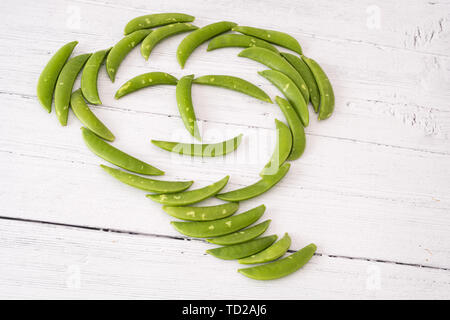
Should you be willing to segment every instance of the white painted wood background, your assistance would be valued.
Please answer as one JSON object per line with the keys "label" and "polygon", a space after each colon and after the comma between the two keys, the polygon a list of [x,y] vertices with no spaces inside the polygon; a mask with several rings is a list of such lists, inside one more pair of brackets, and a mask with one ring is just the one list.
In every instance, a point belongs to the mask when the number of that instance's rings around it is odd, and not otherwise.
{"label": "white painted wood background", "polygon": [[[2,0],[0,4],[1,35],[0,40],[0,298],[138,298],[215,299],[409,298],[450,299],[450,1],[385,1],[266,0],[228,1],[90,0],[50,1]],[[81,139],[78,120],[70,114],[68,126],[64,128],[38,104],[35,92],[37,78],[52,54],[65,42],[79,40],[75,54],[105,49],[120,39],[125,22],[137,16],[157,12],[184,12],[196,16],[195,24],[199,26],[222,20],[288,32],[300,41],[306,54],[316,59],[328,73],[336,93],[336,110],[331,119],[319,123],[314,117],[307,131],[307,150],[302,158],[292,163],[291,171],[273,190],[256,199],[241,204],[241,211],[263,203],[268,207],[265,217],[273,220],[269,233],[291,233],[294,251],[311,242],[318,244],[318,253],[305,268],[290,277],[262,283],[237,274],[238,263],[218,260],[203,253],[211,245],[179,236],[159,206],[144,197],[145,193],[117,182],[98,167],[103,162],[88,150]],[[124,81],[143,72],[164,71],[179,77],[188,74],[230,74],[253,81],[273,97],[279,92],[255,73],[265,66],[236,56],[240,49],[229,48],[207,53],[203,44],[190,58],[184,71],[179,68],[175,58],[176,46],[185,35],[178,35],[158,45],[145,63],[137,48],[124,60],[113,85],[102,68],[99,83],[103,105],[92,109],[117,135],[116,146],[167,171],[166,179],[195,179],[194,187],[200,187],[231,174],[228,190],[254,182],[273,149],[274,117],[284,119],[277,106],[219,88],[195,87],[192,95],[205,141],[218,141],[242,132],[247,136],[236,153],[224,159],[194,160],[173,156],[149,144],[150,138],[190,140],[178,115],[173,87],[154,87],[116,101],[112,95]]]}

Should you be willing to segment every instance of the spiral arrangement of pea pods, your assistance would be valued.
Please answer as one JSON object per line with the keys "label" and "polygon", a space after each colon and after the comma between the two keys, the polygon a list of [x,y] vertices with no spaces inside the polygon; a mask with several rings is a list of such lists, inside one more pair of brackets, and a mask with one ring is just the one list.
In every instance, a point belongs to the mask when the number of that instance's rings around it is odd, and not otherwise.
{"label": "spiral arrangement of pea pods", "polygon": [[[125,36],[111,48],[70,58],[78,41],[67,43],[54,54],[40,75],[37,87],[37,98],[49,113],[54,99],[57,117],[62,126],[67,125],[69,106],[83,125],[82,136],[89,149],[99,157],[127,171],[101,165],[106,172],[120,181],[133,187],[150,192],[147,197],[163,205],[163,210],[168,214],[183,221],[172,221],[173,228],[186,236],[204,238],[209,242],[220,246],[206,252],[221,259],[236,260],[242,264],[261,264],[256,266],[237,270],[247,277],[259,280],[276,279],[293,273],[309,261],[316,251],[316,246],[311,244],[284,258],[280,258],[289,250],[291,239],[287,233],[278,242],[276,235],[260,237],[268,228],[271,220],[267,220],[253,226],[263,215],[266,207],[262,205],[234,216],[239,207],[239,202],[259,196],[277,184],[289,171],[291,161],[299,158],[305,150],[306,142],[304,127],[308,126],[309,120],[308,102],[311,103],[320,120],[328,119],[334,109],[334,93],[328,77],[317,62],[303,55],[302,47],[294,37],[282,32],[238,25],[234,22],[222,21],[199,28],[189,23],[195,20],[193,16],[181,13],[162,13],[141,16],[129,21],[124,30]],[[146,178],[139,175],[164,175],[163,171],[112,146],[115,136],[93,113],[86,102],[93,104],[101,104],[97,84],[98,73],[104,61],[112,83],[123,60],[130,51],[140,43],[142,56],[147,60],[155,46],[161,41],[173,35],[190,32],[179,44],[176,55],[182,69],[193,51],[201,44],[210,40],[207,51],[230,47],[244,48],[237,56],[255,60],[271,69],[257,72],[278,88],[285,98],[275,97],[275,101],[283,112],[288,124],[276,119],[277,139],[275,150],[270,160],[260,173],[261,179],[252,185],[220,194],[229,180],[229,176],[200,189],[188,190],[194,181],[166,181]],[[178,106],[183,123],[190,134],[201,141],[191,96],[192,84],[216,86],[240,92],[269,103],[274,103],[266,93],[248,81],[229,75],[207,75],[196,78],[191,74],[178,79],[165,72],[149,72],[135,77],[124,83],[115,94],[116,99],[146,87],[157,85],[175,85]],[[152,140],[153,144],[165,150],[185,155],[204,157],[223,156],[235,150],[241,142],[242,134],[229,140],[211,144],[192,144]],[[211,206],[191,206],[211,197],[215,197],[228,202]],[[73,92],[74,83],[82,69],[81,87]],[[280,52],[275,45],[288,49],[296,53]],[[239,33],[226,33],[232,30]]]}

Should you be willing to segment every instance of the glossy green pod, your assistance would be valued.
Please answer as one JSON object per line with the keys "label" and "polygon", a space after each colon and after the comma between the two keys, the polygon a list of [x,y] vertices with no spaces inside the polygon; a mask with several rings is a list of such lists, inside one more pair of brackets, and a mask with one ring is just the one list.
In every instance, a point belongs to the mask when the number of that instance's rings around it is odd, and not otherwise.
{"label": "glossy green pod", "polygon": [[37,95],[38,99],[43,107],[50,113],[52,105],[52,101],[56,83],[59,75],[69,57],[78,43],[78,41],[74,41],[66,44],[59,49],[51,58],[41,73],[38,81],[37,88]]}
{"label": "glossy green pod", "polygon": [[163,40],[174,35],[198,29],[199,28],[188,23],[173,23],[175,24],[170,24],[156,29],[151,33],[142,41],[141,48],[141,53],[145,60],[148,60],[149,56],[150,56],[151,52],[156,45]]}
{"label": "glossy green pod", "polygon": [[94,114],[86,103],[81,92],[80,88],[72,93],[70,102],[70,106],[75,115],[80,121],[86,127],[100,137],[106,140],[110,141],[114,141],[115,137],[112,133]]}
{"label": "glossy green pod", "polygon": [[276,127],[276,144],[275,149],[269,161],[260,173],[261,178],[266,175],[272,175],[276,173],[281,165],[285,162],[291,152],[292,146],[292,134],[290,128],[285,124],[279,120],[275,119]]}
{"label": "glossy green pod", "polygon": [[253,264],[264,263],[276,260],[285,254],[288,250],[291,244],[291,239],[287,232],[281,239],[264,250],[256,254],[246,257],[237,261],[242,264]]}
{"label": "glossy green pod", "polygon": [[220,87],[243,93],[245,94],[266,102],[272,103],[270,97],[262,90],[260,88],[245,80],[240,78],[226,75],[207,75],[196,78],[193,82],[196,84],[208,85],[213,86]]}
{"label": "glossy green pod", "polygon": [[210,221],[225,218],[234,214],[239,208],[239,204],[231,202],[218,205],[211,206],[197,207],[187,206],[183,207],[163,206],[162,208],[165,212],[174,217],[182,220],[193,221]]}
{"label": "glossy green pod", "polygon": [[77,77],[87,60],[91,54],[83,54],[74,57],[67,61],[60,73],[57,82],[54,93],[55,99],[55,111],[58,119],[61,125],[66,126],[68,118],[69,107],[73,86]]}
{"label": "glossy green pod", "polygon": [[84,66],[81,78],[81,90],[85,99],[92,104],[101,104],[101,101],[99,97],[97,83],[99,70],[104,60],[111,48],[107,49],[98,51],[92,54]]}
{"label": "glossy green pod", "polygon": [[274,46],[267,42],[263,40],[257,38],[242,34],[226,34],[215,37],[211,40],[208,45],[207,51],[211,51],[216,49],[228,47],[240,47],[245,48],[254,46],[259,47],[265,48],[272,51],[277,53],[279,52]]}
{"label": "glossy green pod", "polygon": [[145,29],[143,30],[138,30],[124,37],[118,42],[114,45],[107,56],[106,61],[106,68],[108,75],[112,82],[115,82],[115,77],[119,68],[121,64],[124,59],[132,49],[140,43],[146,36],[152,32],[152,30]]}
{"label": "glossy green pod", "polygon": [[331,115],[334,110],[335,98],[333,89],[329,80],[326,74],[317,62],[313,59],[302,56],[303,61],[307,64],[313,74],[317,84],[320,94],[320,99],[319,114],[318,119],[322,120],[326,119],[331,116]]}
{"label": "glossy green pod", "polygon": [[125,27],[124,32],[125,35],[129,34],[135,31],[142,29],[146,29],[171,24],[179,22],[179,23],[184,22],[190,22],[194,21],[195,17],[186,14],[180,13],[160,13],[158,14],[152,14],[140,16],[133,19],[129,21]]}
{"label": "glossy green pod", "polygon": [[234,22],[222,21],[216,23],[210,24],[194,31],[188,35],[182,40],[177,49],[177,59],[182,69],[183,68],[187,60],[193,51],[199,46],[203,43],[215,36],[230,30],[233,27],[237,25]]}
{"label": "glossy green pod", "polygon": [[164,172],[140,160],[135,158],[112,146],[100,138],[87,128],[81,127],[83,138],[86,144],[93,153],[107,161],[120,167],[126,170],[137,173],[147,175],[163,175]]}
{"label": "glossy green pod", "polygon": [[202,188],[183,192],[169,194],[153,195],[147,195],[148,198],[154,201],[165,205],[172,206],[184,206],[196,203],[202,201],[215,195],[223,189],[229,180],[229,176],[227,176],[222,179],[212,184]]}
{"label": "glossy green pod", "polygon": [[262,234],[266,231],[270,224],[271,220],[267,220],[254,226],[249,228],[237,231],[236,232],[219,237],[210,239],[207,239],[208,242],[219,245],[232,245],[241,243],[252,240],[252,239],[256,238]]}
{"label": "glossy green pod", "polygon": [[283,113],[289,125],[290,129],[292,133],[292,147],[291,152],[287,160],[295,160],[299,158],[303,153],[305,149],[306,143],[306,138],[304,128],[302,123],[297,113],[292,106],[288,101],[278,96],[276,96],[275,100],[279,106]]}
{"label": "glossy green pod", "polygon": [[163,72],[150,72],[143,74],[139,75],[129,80],[122,85],[117,91],[115,95],[115,99],[119,99],[124,96],[128,94],[144,88],[156,85],[176,85],[178,81],[175,77],[167,73]]}
{"label": "glossy green pod", "polygon": [[227,192],[216,195],[217,198],[226,201],[237,202],[253,198],[258,196],[272,188],[276,184],[285,176],[288,171],[290,167],[290,163],[284,163],[275,174],[271,175],[266,175],[257,182],[249,186]]}
{"label": "glossy green pod", "polygon": [[257,280],[271,280],[280,278],[288,275],[298,270],[306,264],[313,256],[317,248],[315,244],[310,244],[302,249],[282,259],[272,262],[254,267],[239,269],[238,272],[250,278]]}
{"label": "glossy green pod", "polygon": [[257,28],[246,26],[236,26],[231,30],[238,32],[261,39],[273,43],[291,50],[298,53],[298,54],[302,54],[302,49],[298,41],[287,33],[271,30]]}
{"label": "glossy green pod", "polygon": [[178,109],[182,120],[185,127],[192,136],[201,141],[201,138],[197,123],[191,94],[192,84],[195,75],[188,75],[181,78],[178,82],[176,88],[176,97]]}
{"label": "glossy green pod", "polygon": [[150,140],[153,144],[165,150],[176,153],[186,155],[202,157],[215,157],[224,155],[234,151],[240,145],[242,138],[243,134],[241,134],[233,138],[219,143],[209,144],[193,144],[173,142],[156,140]]}
{"label": "glossy green pod", "polygon": [[177,231],[185,235],[200,238],[207,238],[220,236],[232,233],[236,231],[244,228],[256,222],[263,214],[266,208],[263,204],[259,206],[240,214],[229,217],[213,221],[197,222],[182,222],[172,221],[171,223]]}
{"label": "glossy green pod", "polygon": [[233,245],[227,246],[206,250],[207,253],[212,255],[218,258],[226,260],[233,260],[243,258],[254,254],[259,252],[263,250],[272,244],[277,238],[276,234],[271,236],[268,236]]}

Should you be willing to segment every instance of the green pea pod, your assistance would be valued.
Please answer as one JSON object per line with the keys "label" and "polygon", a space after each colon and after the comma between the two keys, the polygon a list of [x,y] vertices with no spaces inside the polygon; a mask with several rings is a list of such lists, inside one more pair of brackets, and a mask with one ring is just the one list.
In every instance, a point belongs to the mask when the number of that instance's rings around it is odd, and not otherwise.
{"label": "green pea pod", "polygon": [[79,89],[72,93],[70,104],[71,108],[76,116],[80,121],[84,125],[90,130],[100,137],[106,140],[110,141],[114,141],[115,139],[114,135],[111,132],[95,115],[90,109],[86,103],[84,99],[80,89]]}
{"label": "green pea pod", "polygon": [[115,95],[115,99],[119,99],[124,96],[128,94],[144,88],[156,85],[176,85],[178,81],[175,77],[167,73],[161,72],[150,72],[143,74],[139,75],[129,80],[122,85],[117,91]]}
{"label": "green pea pod", "polygon": [[162,208],[165,212],[174,217],[182,220],[195,221],[208,221],[215,220],[228,217],[234,214],[239,208],[239,204],[231,202],[232,203],[225,203],[220,205],[200,207],[181,207],[163,206]]}
{"label": "green pea pod", "polygon": [[267,220],[254,226],[249,228],[234,232],[230,234],[215,238],[207,239],[208,242],[219,245],[232,245],[241,243],[252,240],[252,239],[256,238],[262,234],[266,231],[270,224],[271,220]]}
{"label": "green pea pod", "polygon": [[140,160],[135,158],[112,146],[100,138],[90,130],[83,127],[81,128],[84,141],[91,151],[101,158],[126,170],[137,173],[147,175],[163,175],[164,172]]}
{"label": "green pea pod", "polygon": [[146,29],[175,23],[180,22],[191,22],[195,20],[193,16],[181,13],[162,13],[156,14],[144,15],[133,19],[128,22],[124,30],[124,34],[126,35],[141,29]]}
{"label": "green pea pod", "polygon": [[145,60],[148,60],[152,50],[158,43],[167,38],[174,35],[198,29],[198,27],[187,23],[176,23],[170,24],[156,29],[146,37],[143,41],[141,45],[141,53]]}
{"label": "green pea pod", "polygon": [[246,187],[223,193],[216,195],[217,198],[226,201],[237,202],[253,198],[258,196],[272,188],[276,184],[285,176],[288,171],[290,167],[290,163],[284,163],[275,174],[271,175],[266,175],[256,183]]}
{"label": "green pea pod", "polygon": [[270,97],[262,90],[258,87],[247,81],[243,79],[236,77],[224,75],[207,75],[194,79],[193,83],[199,84],[220,87],[243,93],[245,94],[266,102],[272,103]]}
{"label": "green pea pod", "polygon": [[183,191],[187,189],[192,185],[193,181],[164,181],[145,178],[137,175],[128,173],[121,170],[109,167],[110,166],[100,165],[106,172],[115,178],[124,183],[133,187],[146,191],[156,193],[172,193],[179,192]]}
{"label": "green pea pod", "polygon": [[176,153],[186,155],[202,157],[215,157],[224,155],[234,151],[240,145],[242,138],[243,134],[241,134],[231,139],[219,143],[211,144],[193,144],[173,142],[166,141],[152,140],[151,141],[153,144],[165,150]]}
{"label": "green pea pod", "polygon": [[228,182],[229,176],[227,176],[222,179],[210,185],[203,188],[182,192],[170,194],[152,195],[147,195],[148,198],[159,203],[170,206],[184,206],[196,203],[202,201],[215,195],[223,189]]}
{"label": "green pea pod", "polygon": [[52,105],[52,101],[56,83],[59,75],[69,57],[78,43],[78,41],[74,41],[66,44],[59,49],[52,57],[48,62],[40,75],[37,86],[37,95],[38,99],[43,107],[50,113]]}
{"label": "green pea pod", "polygon": [[176,94],[177,104],[180,115],[185,127],[192,136],[199,140],[201,140],[200,134],[197,123],[194,109],[192,101],[191,91],[194,75],[188,75],[181,78],[178,82],[176,88]]}
{"label": "green pea pod", "polygon": [[213,221],[197,222],[182,222],[172,221],[171,223],[178,232],[188,236],[200,238],[207,238],[220,236],[232,233],[248,226],[257,221],[263,214],[266,208],[263,204],[259,206],[238,215]]}
{"label": "green pea pod", "polygon": [[302,249],[290,255],[285,258],[266,264],[248,268],[239,269],[238,272],[250,278],[257,280],[271,280],[280,278],[288,275],[298,270],[302,267],[311,259],[315,252],[317,248],[315,244],[310,244]]}
{"label": "green pea pod", "polygon": [[104,60],[111,48],[107,49],[98,51],[91,55],[87,61],[84,67],[81,78],[81,90],[85,98],[89,103],[96,104],[101,104],[101,101],[99,97],[97,83],[99,70]]}
{"label": "green pea pod", "polygon": [[106,59],[106,67],[108,75],[113,83],[115,81],[115,77],[119,68],[121,64],[124,59],[132,49],[136,46],[148,35],[153,31],[151,30],[146,29],[142,30],[138,30],[128,35],[123,38],[113,46],[108,55]]}
{"label": "green pea pod", "polygon": [[242,264],[253,264],[264,263],[276,260],[285,254],[289,248],[291,244],[291,239],[287,233],[281,239],[264,250],[256,254],[246,257],[237,261]]}
{"label": "green pea pod", "polygon": [[279,120],[275,119],[276,127],[276,136],[277,136],[275,149],[269,161],[260,173],[260,176],[263,177],[266,175],[271,175],[276,173],[281,165],[285,162],[291,152],[292,146],[292,135],[291,131],[288,126]]}
{"label": "green pea pod", "polygon": [[270,246],[277,238],[276,234],[275,235],[259,238],[242,243],[233,245],[216,248],[207,250],[206,252],[218,258],[226,260],[233,260],[243,258],[252,255],[261,251]]}
{"label": "green pea pod", "polygon": [[237,25],[234,22],[222,21],[220,22],[214,23],[201,28],[194,31],[185,37],[179,45],[177,49],[177,59],[182,69],[183,68],[187,60],[193,51],[200,45],[215,36],[230,30],[233,27]]}
{"label": "green pea pod", "polygon": [[245,48],[254,46],[259,47],[265,48],[274,52],[279,54],[279,52],[274,46],[267,42],[263,40],[253,37],[247,35],[239,34],[225,34],[216,37],[211,40],[208,45],[207,51],[211,51],[216,49],[228,47],[241,47]]}
{"label": "green pea pod", "polygon": [[55,94],[55,111],[58,119],[62,126],[66,126],[67,124],[69,107],[73,86],[76,79],[79,73],[90,56],[92,54],[82,54],[70,59],[64,66],[59,75],[56,86],[54,96]]}

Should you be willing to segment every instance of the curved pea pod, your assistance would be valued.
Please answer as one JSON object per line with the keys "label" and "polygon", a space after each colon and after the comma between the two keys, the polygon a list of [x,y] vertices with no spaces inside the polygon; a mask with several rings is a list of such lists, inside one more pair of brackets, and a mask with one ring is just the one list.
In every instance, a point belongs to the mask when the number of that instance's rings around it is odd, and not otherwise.
{"label": "curved pea pod", "polygon": [[147,195],[147,198],[162,204],[170,206],[183,206],[193,204],[202,201],[215,195],[223,189],[229,180],[229,176],[227,176],[222,179],[210,185],[203,188],[182,192],[169,194],[153,195]]}
{"label": "curved pea pod", "polygon": [[290,167],[290,163],[284,163],[278,170],[275,174],[271,175],[265,175],[256,183],[246,187],[234,190],[216,195],[217,198],[226,201],[237,202],[253,198],[258,196],[272,188],[276,184],[285,176],[288,171]]}
{"label": "curved pea pod", "polygon": [[267,42],[263,40],[257,38],[242,34],[225,34],[216,37],[211,40],[208,45],[207,51],[211,51],[216,49],[228,47],[241,47],[245,48],[254,46],[264,48],[272,51],[277,53],[279,52],[274,46]]}
{"label": "curved pea pod", "polygon": [[285,33],[277,31],[257,28],[246,26],[236,26],[231,30],[238,32],[251,36],[259,38],[286,48],[298,53],[298,54],[302,54],[302,49],[299,43],[296,39],[289,35]]}
{"label": "curved pea pod", "polygon": [[146,29],[142,30],[138,30],[128,35],[123,38],[113,46],[108,55],[106,59],[106,67],[108,75],[112,82],[115,82],[115,77],[119,68],[121,64],[124,59],[132,49],[136,46],[148,35],[153,31],[151,30]]}
{"label": "curved pea pod", "polygon": [[182,69],[191,54],[197,47],[211,38],[215,36],[230,30],[233,27],[237,25],[234,22],[222,21],[216,23],[210,24],[194,31],[188,35],[182,40],[177,49],[177,59]]}
{"label": "curved pea pod", "polygon": [[226,260],[233,260],[243,258],[259,252],[263,250],[272,244],[277,239],[277,235],[275,235],[259,238],[242,243],[228,246],[211,249],[207,250],[206,252],[218,258]]}
{"label": "curved pea pod", "polygon": [[264,250],[256,254],[246,257],[237,261],[242,264],[253,264],[264,263],[276,260],[285,254],[289,248],[291,244],[291,239],[287,232],[281,239]]}
{"label": "curved pea pod", "polygon": [[260,173],[260,176],[271,175],[276,173],[281,165],[285,162],[291,152],[292,146],[292,134],[290,128],[285,124],[279,120],[275,119],[276,127],[276,144],[275,149],[269,161]]}
{"label": "curved pea pod", "polygon": [[241,134],[231,139],[219,143],[211,144],[193,144],[174,142],[155,140],[150,140],[153,144],[165,150],[176,153],[184,155],[196,156],[201,157],[215,157],[224,155],[234,151],[240,145],[242,138],[243,134]]}
{"label": "curved pea pod", "polygon": [[115,95],[115,99],[119,99],[124,96],[128,94],[147,87],[158,85],[176,85],[178,81],[175,77],[167,73],[161,72],[150,72],[143,74],[139,75],[129,80],[122,85],[117,91]]}
{"label": "curved pea pod", "polygon": [[150,179],[146,178],[117,169],[109,167],[110,166],[100,165],[106,172],[121,182],[133,187],[146,191],[156,193],[170,193],[179,192],[183,191],[187,189],[192,185],[193,181],[166,181]]}
{"label": "curved pea pod", "polygon": [[110,141],[114,141],[115,137],[112,133],[95,115],[90,109],[86,103],[81,92],[81,88],[72,93],[70,104],[71,108],[75,115],[80,121],[84,125],[90,130],[100,137],[106,140]]}
{"label": "curved pea pod", "polygon": [[299,158],[303,153],[305,149],[306,143],[306,138],[304,128],[302,123],[297,113],[289,102],[281,97],[277,96],[275,100],[279,106],[283,113],[289,125],[290,129],[292,133],[292,147],[291,152],[287,160],[295,160]]}
{"label": "curved pea pod", "polygon": [[239,269],[238,272],[250,278],[257,280],[271,280],[280,278],[288,275],[298,270],[302,267],[311,259],[315,252],[317,248],[315,244],[310,244],[302,249],[290,255],[285,258],[266,264],[248,268]]}
{"label": "curved pea pod", "polygon": [[195,26],[187,23],[176,23],[170,24],[156,29],[151,33],[142,41],[141,48],[141,53],[145,60],[148,60],[149,56],[150,56],[151,52],[156,45],[163,40],[174,35],[195,30],[199,28]]}
{"label": "curved pea pod", "polygon": [[220,205],[200,207],[183,207],[163,206],[162,208],[165,212],[174,217],[182,220],[195,221],[206,221],[217,220],[223,218],[233,215],[239,208],[239,204],[231,202],[232,203],[225,203]]}
{"label": "curved pea pod", "polygon": [[252,239],[256,238],[262,234],[266,231],[270,224],[271,220],[267,220],[254,226],[230,234],[215,238],[207,239],[208,242],[219,245],[232,245],[241,243],[252,240]]}
{"label": "curved pea pod", "polygon": [[52,105],[52,101],[56,83],[59,75],[69,57],[78,43],[78,41],[74,41],[66,44],[59,49],[51,58],[41,73],[38,81],[37,88],[37,95],[38,99],[43,107],[50,113]]}
{"label": "curved pea pod", "polygon": [[153,14],[140,16],[133,19],[129,21],[125,27],[124,32],[125,35],[129,34],[137,30],[144,29],[152,28],[156,27],[175,23],[180,22],[191,22],[195,20],[195,17],[187,14],[179,13],[161,13],[157,14]]}
{"label": "curved pea pod", "polygon": [[224,75],[206,75],[195,79],[192,81],[196,84],[208,85],[213,86],[220,87],[243,93],[245,94],[266,102],[272,103],[270,97],[262,90],[258,87],[247,81],[243,79],[236,77]]}
{"label": "curved pea pod", "polygon": [[178,232],[188,236],[200,238],[206,238],[220,236],[232,233],[236,231],[244,228],[256,222],[263,214],[266,208],[263,204],[259,206],[238,215],[213,221],[197,222],[182,222],[172,221],[171,223]]}
{"label": "curved pea pod", "polygon": [[99,97],[97,83],[99,70],[104,60],[111,48],[107,49],[98,51],[93,53],[87,61],[84,67],[81,78],[81,90],[85,98],[89,103],[96,104],[101,104],[101,101]]}
{"label": "curved pea pod", "polygon": [[74,83],[79,73],[90,56],[92,54],[83,54],[74,57],[69,60],[64,66],[59,75],[56,86],[54,96],[55,94],[55,111],[58,119],[62,126],[66,126],[67,124],[70,100]]}
{"label": "curved pea pod", "polygon": [[277,87],[285,96],[288,100],[295,108],[304,126],[308,126],[309,122],[309,113],[307,103],[298,89],[290,78],[281,72],[274,70],[265,70],[257,73],[264,77]]}
{"label": "curved pea pod", "polygon": [[87,128],[81,127],[83,138],[86,144],[93,153],[107,161],[120,167],[126,170],[137,173],[147,175],[163,175],[164,172],[140,160],[135,158],[112,146],[100,138]]}
{"label": "curved pea pod", "polygon": [[331,116],[332,112],[334,111],[334,107],[335,101],[334,92],[330,82],[326,74],[317,62],[313,59],[302,56],[303,61],[307,64],[313,74],[317,84],[320,94],[319,116],[318,117],[319,120],[324,120]]}
{"label": "curved pea pod", "polygon": [[192,84],[195,75],[188,75],[181,78],[177,84],[176,89],[176,97],[178,109],[182,120],[185,127],[192,136],[199,140],[201,140],[200,134],[197,123],[191,94]]}

